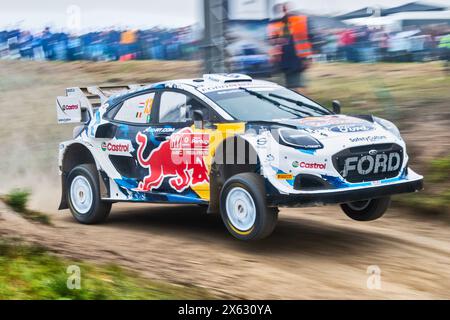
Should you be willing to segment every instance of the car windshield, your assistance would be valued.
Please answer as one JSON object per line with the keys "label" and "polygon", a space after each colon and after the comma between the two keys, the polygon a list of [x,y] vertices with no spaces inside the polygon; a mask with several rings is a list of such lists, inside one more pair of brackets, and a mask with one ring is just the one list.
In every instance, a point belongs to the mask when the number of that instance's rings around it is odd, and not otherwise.
{"label": "car windshield", "polygon": [[242,87],[240,88],[212,92],[205,94],[216,103],[224,110],[237,120],[244,121],[271,121],[283,119],[293,119],[312,116],[320,116],[332,113],[330,111],[309,99],[295,92],[282,87],[263,87],[259,88],[255,87],[247,88]]}

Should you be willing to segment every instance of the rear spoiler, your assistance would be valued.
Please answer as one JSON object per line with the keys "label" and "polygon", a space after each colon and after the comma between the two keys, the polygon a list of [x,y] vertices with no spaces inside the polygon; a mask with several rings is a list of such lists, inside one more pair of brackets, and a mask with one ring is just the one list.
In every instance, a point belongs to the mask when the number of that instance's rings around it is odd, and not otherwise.
{"label": "rear spoiler", "polygon": [[94,86],[90,87],[72,87],[66,89],[66,95],[57,97],[56,102],[57,118],[59,124],[70,123],[86,123],[93,117],[96,110],[98,108],[103,104],[113,95],[130,90],[137,89],[145,85],[142,84],[131,84],[129,85],[105,86],[98,87]]}

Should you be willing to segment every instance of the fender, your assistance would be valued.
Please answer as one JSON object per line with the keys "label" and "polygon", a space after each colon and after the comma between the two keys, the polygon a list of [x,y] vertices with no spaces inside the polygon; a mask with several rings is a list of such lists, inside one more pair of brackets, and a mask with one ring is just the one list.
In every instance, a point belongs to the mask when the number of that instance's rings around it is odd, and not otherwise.
{"label": "fender", "polygon": [[73,140],[60,144],[59,166],[61,177],[61,198],[58,210],[68,209],[67,196],[67,187],[68,189],[67,180],[68,176],[71,170],[78,165],[82,164],[91,163],[95,164],[98,171],[98,175],[99,181],[101,198],[109,198],[109,188],[107,185],[109,181],[105,181],[102,174],[103,170],[99,164],[98,160],[94,154],[90,149],[92,147],[81,141]]}

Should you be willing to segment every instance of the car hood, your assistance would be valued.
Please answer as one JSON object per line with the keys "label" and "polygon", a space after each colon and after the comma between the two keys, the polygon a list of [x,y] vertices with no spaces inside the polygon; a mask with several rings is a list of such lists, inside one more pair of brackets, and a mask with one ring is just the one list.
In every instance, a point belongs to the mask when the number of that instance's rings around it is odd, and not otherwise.
{"label": "car hood", "polygon": [[306,132],[315,138],[321,141],[345,139],[350,139],[351,142],[358,142],[362,144],[367,143],[372,143],[384,140],[393,140],[392,134],[373,120],[372,116],[359,116],[337,115],[328,115],[317,117],[309,117],[298,119],[291,119],[275,120],[269,125],[271,129],[283,128],[283,127],[301,130]]}
{"label": "car hood", "polygon": [[365,116],[361,117],[342,115],[327,115],[329,116],[309,117],[298,119],[292,119],[284,120],[283,123],[292,126],[294,126],[298,129],[306,131],[313,135],[319,135],[322,137],[328,137],[341,136],[344,134],[359,134],[365,132],[376,131],[379,127],[374,122],[371,116]]}

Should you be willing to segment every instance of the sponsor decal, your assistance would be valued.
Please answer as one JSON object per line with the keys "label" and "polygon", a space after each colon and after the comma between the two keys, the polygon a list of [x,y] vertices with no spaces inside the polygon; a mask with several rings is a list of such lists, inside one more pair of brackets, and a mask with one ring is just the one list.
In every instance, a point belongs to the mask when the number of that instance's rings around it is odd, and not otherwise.
{"label": "sponsor decal", "polygon": [[269,154],[266,156],[266,160],[270,162],[270,161],[274,161],[275,157],[271,154]]}
{"label": "sponsor decal", "polygon": [[313,162],[315,163],[303,162],[298,163],[300,162],[294,161],[299,165],[297,166],[303,169],[316,169],[325,170],[326,168],[326,163],[319,163]]}
{"label": "sponsor decal", "polygon": [[342,175],[344,178],[348,176],[348,174],[356,170],[360,175],[364,175],[391,172],[398,170],[401,165],[401,155],[397,152],[393,152],[388,154],[365,155],[361,157],[350,157],[345,160],[344,168]]}
{"label": "sponsor decal", "polygon": [[300,124],[303,125],[311,127],[324,127],[334,125],[350,124],[354,124],[356,119],[352,118],[343,116],[324,116],[322,117],[312,117],[300,119]]}
{"label": "sponsor decal", "polygon": [[262,146],[267,144],[267,139],[266,137],[262,137],[257,139],[257,144],[258,146]]}
{"label": "sponsor decal", "polygon": [[197,133],[188,133],[185,132],[181,133],[175,133],[169,137],[170,147],[173,153],[177,154],[182,152],[188,155],[192,155],[192,154],[205,156],[208,155],[209,139],[209,134]]}
{"label": "sponsor decal", "polygon": [[374,129],[374,127],[370,125],[360,124],[351,124],[349,125],[338,125],[329,127],[329,130],[333,132],[342,133],[349,133],[362,132],[369,131]]}
{"label": "sponsor decal", "polygon": [[277,179],[282,180],[292,180],[293,178],[293,174],[289,174],[283,173],[284,174],[279,174],[275,175],[277,176]]}
{"label": "sponsor decal", "polygon": [[298,161],[294,161],[292,164],[292,165],[294,168],[298,168],[299,166],[299,162]]}
{"label": "sponsor decal", "polygon": [[207,93],[216,91],[220,91],[224,90],[224,93],[228,91],[229,90],[238,89],[242,87],[249,88],[259,88],[257,89],[266,88],[275,88],[273,89],[277,88],[270,84],[260,84],[256,85],[246,81],[245,81],[240,82],[227,83],[221,84],[223,83],[211,84],[201,85],[197,87],[197,90],[203,93]]}
{"label": "sponsor decal", "polygon": [[371,136],[359,137],[355,137],[349,138],[349,141],[353,143],[366,142],[372,143],[387,139],[387,137],[386,136],[378,135],[376,136]]}
{"label": "sponsor decal", "polygon": [[320,135],[324,137],[329,137],[328,132],[325,128],[315,129],[305,127],[301,129],[311,134],[316,134]]}
{"label": "sponsor decal", "polygon": [[63,105],[62,107],[63,111],[76,110],[77,110],[79,106],[75,104],[71,104],[67,105]]}
{"label": "sponsor decal", "polygon": [[193,133],[191,128],[185,128],[171,136],[169,140],[161,142],[159,146],[150,153],[148,157],[144,157],[144,151],[148,143],[148,139],[146,135],[142,133],[137,134],[136,141],[139,146],[137,152],[138,163],[144,168],[148,169],[149,173],[138,185],[137,191],[147,192],[159,188],[162,184],[165,178],[169,178],[169,186],[178,192],[182,192],[189,187],[199,184],[209,182],[209,176],[208,169],[203,158],[209,147],[209,134],[203,134]]}
{"label": "sponsor decal", "polygon": [[131,143],[130,141],[126,141],[114,140],[116,141],[104,142],[101,144],[101,148],[103,151],[107,151],[111,153],[128,153],[130,152],[132,148]]}
{"label": "sponsor decal", "polygon": [[371,124],[366,121],[359,121],[353,117],[339,116],[326,116],[318,118],[316,117],[304,118],[300,120],[300,124],[307,127],[303,129],[311,133],[322,133],[326,135],[327,134],[321,130],[327,130],[332,132],[341,133],[363,132],[372,130],[375,128]]}
{"label": "sponsor decal", "polygon": [[171,127],[158,127],[154,128],[153,127],[146,129],[145,132],[154,133],[171,133],[175,131],[175,128]]}

